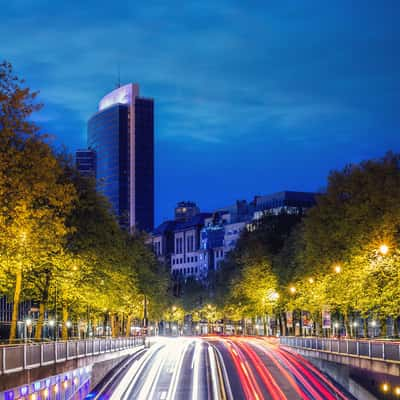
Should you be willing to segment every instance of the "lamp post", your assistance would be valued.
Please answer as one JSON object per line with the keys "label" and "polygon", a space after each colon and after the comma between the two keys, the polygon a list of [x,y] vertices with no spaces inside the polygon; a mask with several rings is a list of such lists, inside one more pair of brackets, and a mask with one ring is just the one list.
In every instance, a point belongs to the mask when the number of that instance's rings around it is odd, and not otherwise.
{"label": "lamp post", "polygon": [[375,334],[375,328],[377,324],[375,320],[374,319],[371,323],[372,329],[372,338],[374,338]]}
{"label": "lamp post", "polygon": [[[279,298],[279,293],[274,290],[270,290],[267,295],[267,299],[271,304],[272,302],[272,313],[274,313],[274,307]],[[265,311],[264,333],[265,336],[268,333],[266,327],[266,320],[267,316]],[[268,327],[268,331],[270,329],[269,325]],[[274,333],[272,332],[271,332],[272,334]]]}
{"label": "lamp post", "polygon": [[357,332],[358,322],[356,321],[353,322],[354,331],[354,335],[356,339],[357,339],[358,330]]}
{"label": "lamp post", "polygon": [[[292,325],[291,327],[293,331],[293,334],[296,335],[296,326],[294,317],[295,313],[295,310],[293,310],[292,313]],[[294,296],[296,293],[296,287],[292,285],[292,286],[289,287],[289,291],[292,296]],[[288,328],[289,330],[289,327]],[[289,333],[290,335],[290,332]]]}
{"label": "lamp post", "polygon": [[24,328],[25,344],[27,341],[28,335],[28,331],[31,329],[32,321],[30,318],[27,318],[25,321]]}
{"label": "lamp post", "polygon": [[334,326],[335,331],[334,332],[334,336],[336,333],[336,337],[337,335],[340,339],[339,330],[339,323],[337,322],[335,322],[333,326]]}

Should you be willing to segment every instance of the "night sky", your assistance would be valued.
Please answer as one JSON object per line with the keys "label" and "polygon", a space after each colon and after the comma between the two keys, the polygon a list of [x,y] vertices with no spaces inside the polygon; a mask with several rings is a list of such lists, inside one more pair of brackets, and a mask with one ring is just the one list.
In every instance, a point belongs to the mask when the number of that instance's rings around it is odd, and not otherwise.
{"label": "night sky", "polygon": [[223,0],[181,1],[46,1],[0,0],[0,59],[11,61],[17,73],[25,78],[30,87],[41,92],[40,99],[46,106],[35,118],[45,131],[55,135],[54,146],[66,145],[71,152],[86,145],[86,121],[96,110],[99,99],[117,85],[119,64],[122,83],[137,82],[141,87],[141,95],[155,99],[156,137],[156,223],[172,216],[175,203],[180,200],[195,200],[204,211],[231,204],[237,199],[251,199],[254,195],[286,190],[314,191],[323,188],[330,170],[343,167],[347,163],[384,155],[388,149],[400,152],[400,0],[320,1],[227,1]]}

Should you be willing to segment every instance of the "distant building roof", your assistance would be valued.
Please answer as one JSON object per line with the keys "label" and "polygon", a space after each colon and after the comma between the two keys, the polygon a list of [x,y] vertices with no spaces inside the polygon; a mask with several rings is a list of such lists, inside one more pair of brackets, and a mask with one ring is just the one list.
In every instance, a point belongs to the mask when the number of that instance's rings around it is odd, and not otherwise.
{"label": "distant building roof", "polygon": [[287,191],[279,192],[264,196],[255,196],[253,201],[254,205],[257,210],[264,209],[272,208],[281,206],[306,207],[310,207],[316,204],[316,199],[317,193],[307,192]]}
{"label": "distant building roof", "polygon": [[204,224],[204,220],[207,218],[211,217],[213,215],[210,213],[200,213],[186,221],[180,222],[178,222],[174,230],[176,231],[179,230],[184,230],[195,226],[202,225]]}
{"label": "distant building roof", "polygon": [[165,232],[174,230],[175,227],[177,223],[177,221],[169,220],[164,222],[160,225],[153,231],[153,235],[160,235],[165,233]]}
{"label": "distant building roof", "polygon": [[213,215],[210,213],[199,213],[186,221],[170,220],[164,222],[156,228],[153,232],[153,236],[161,235],[169,231],[176,231],[188,229],[192,227],[198,226],[204,224],[205,219],[210,217]]}

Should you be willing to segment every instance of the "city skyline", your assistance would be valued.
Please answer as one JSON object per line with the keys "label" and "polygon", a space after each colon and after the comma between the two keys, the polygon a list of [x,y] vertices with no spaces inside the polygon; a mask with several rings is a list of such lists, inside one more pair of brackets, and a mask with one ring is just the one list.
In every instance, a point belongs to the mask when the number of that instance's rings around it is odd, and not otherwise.
{"label": "city skyline", "polygon": [[398,74],[400,59],[397,50],[400,34],[396,22],[400,14],[397,2],[372,3],[340,1],[325,5],[315,2],[299,5],[294,10],[289,2],[255,3],[252,8],[232,2],[188,4],[182,9],[175,2],[165,6],[155,3],[150,7],[125,3],[118,9],[89,2],[85,8],[56,5],[40,2],[34,5],[21,1],[3,5],[1,20],[8,20],[0,28],[3,37],[12,36],[14,41],[0,45],[2,58],[10,60],[32,89],[42,90],[39,99],[46,104],[37,120],[46,132],[56,136],[55,146],[65,144],[71,153],[86,145],[86,124],[98,99],[116,86],[119,68],[122,83],[139,82],[145,94],[156,100],[155,124],[156,224],[171,217],[176,201],[195,200],[202,210],[214,209],[239,199],[251,199],[254,195],[286,190],[318,191],[325,183],[330,169],[342,168],[346,163],[382,156],[388,149],[399,150],[398,132],[400,125],[396,112],[400,104]]}

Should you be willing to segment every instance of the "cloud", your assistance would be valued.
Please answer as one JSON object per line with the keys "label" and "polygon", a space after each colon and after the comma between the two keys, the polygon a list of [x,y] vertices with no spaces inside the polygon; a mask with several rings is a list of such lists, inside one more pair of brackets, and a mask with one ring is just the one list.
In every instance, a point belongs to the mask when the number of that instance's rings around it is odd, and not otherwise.
{"label": "cloud", "polygon": [[[369,41],[361,39],[365,32],[356,31],[349,25],[350,17],[346,17],[339,28],[335,19],[329,20],[329,11],[341,15],[349,10],[330,7],[326,10],[303,7],[296,13],[290,13],[291,7],[274,3],[270,8],[257,4],[253,9],[214,2],[188,3],[182,8],[172,1],[167,7],[163,1],[144,6],[129,2],[121,3],[121,9],[89,1],[85,7],[78,7],[38,2],[16,1],[5,8],[0,26],[0,36],[13,38],[2,42],[1,54],[11,60],[32,85],[41,89],[42,100],[52,108],[63,107],[79,116],[83,129],[87,119],[96,109],[98,100],[113,87],[117,79],[117,68],[120,63],[123,81],[139,81],[143,95],[156,98],[159,136],[173,140],[188,136],[196,140],[222,142],[245,135],[251,130],[264,124],[270,131],[283,130],[297,138],[297,131],[307,126],[347,120],[352,112],[358,116],[368,101],[374,103],[378,95],[389,91],[393,82],[394,64],[399,66],[399,57],[389,54],[388,50],[398,44],[398,38],[374,24],[369,24]],[[374,100],[365,93],[367,86],[373,88]],[[61,116],[49,113],[46,118],[53,118],[55,125]],[[357,94],[357,89],[362,91],[363,96]],[[376,52],[380,59],[373,57]]]}

